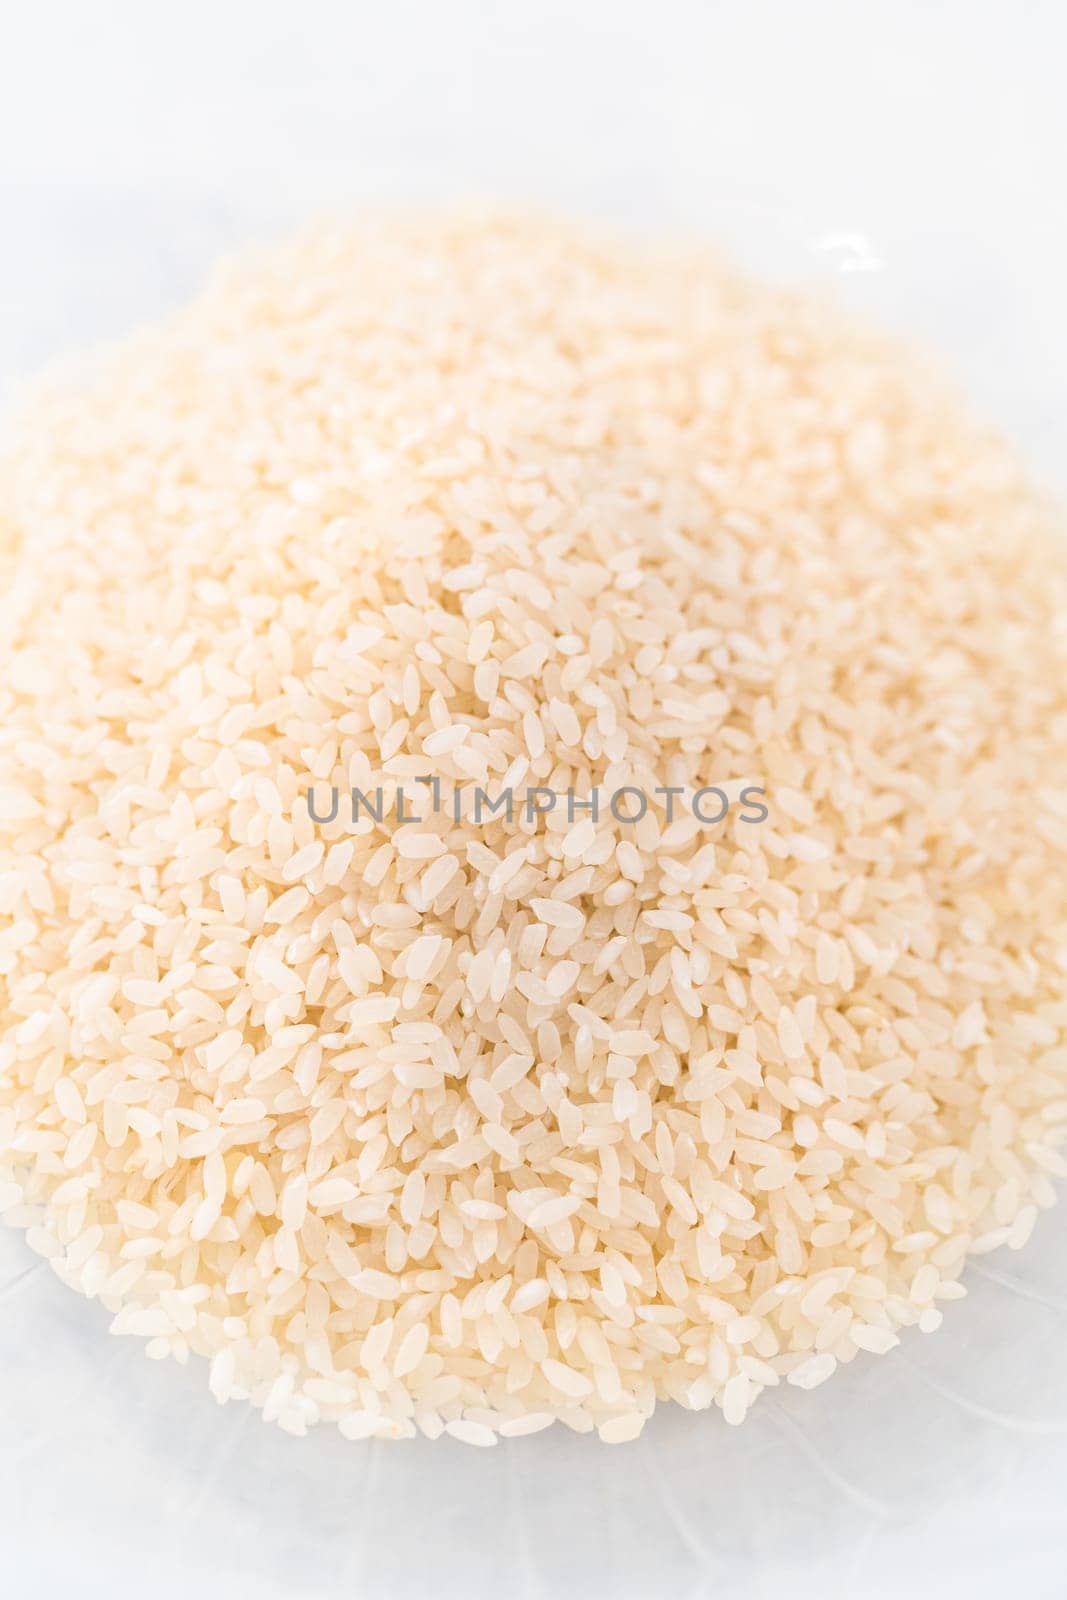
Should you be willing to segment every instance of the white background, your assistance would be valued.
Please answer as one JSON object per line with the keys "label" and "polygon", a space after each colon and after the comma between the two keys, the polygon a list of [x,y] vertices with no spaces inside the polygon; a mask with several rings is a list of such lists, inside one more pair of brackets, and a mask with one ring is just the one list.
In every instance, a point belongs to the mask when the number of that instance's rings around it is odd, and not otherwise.
{"label": "white background", "polygon": [[[498,197],[643,227],[715,233],[751,266],[777,277],[822,280],[879,319],[936,345],[978,407],[1012,434],[1041,477],[1064,490],[1067,240],[1064,219],[1067,9],[1034,0],[763,0],[653,4],[303,3],[71,4],[0,9],[0,380],[3,390],[67,347],[117,336],[189,297],[218,252],[339,204]],[[1048,1217],[1025,1256],[981,1263],[937,1338],[911,1341],[888,1362],[860,1361],[820,1392],[769,1397],[739,1433],[712,1417],[660,1412],[639,1444],[614,1450],[556,1432],[482,1453],[451,1444],[350,1445],[333,1435],[293,1442],[238,1409],[217,1410],[197,1373],[148,1366],[135,1348],[105,1338],[106,1317],[65,1293],[11,1236],[0,1236],[0,1547],[5,1591],[21,1597],[184,1595],[194,1583],[206,1600],[546,1596],[891,1600],[1019,1593],[1060,1600],[1067,1588],[1067,1254],[1060,1217]]]}

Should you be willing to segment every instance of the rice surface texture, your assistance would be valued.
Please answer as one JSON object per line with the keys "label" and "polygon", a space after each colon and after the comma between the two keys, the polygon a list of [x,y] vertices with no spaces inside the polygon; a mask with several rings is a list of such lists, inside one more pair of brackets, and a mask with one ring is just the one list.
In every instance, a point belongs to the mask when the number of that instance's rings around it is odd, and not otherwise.
{"label": "rice surface texture", "polygon": [[446,1434],[482,1446],[559,1421],[612,1442],[635,1437],[661,1398],[738,1423],[768,1386],[821,1384],[839,1365],[938,1326],[971,1252],[1021,1245],[1053,1196],[1067,1099],[1067,546],[1005,446],[971,419],[927,361],[814,300],[752,283],[698,245],[651,246],[494,214],[335,222],[224,267],[198,304],[34,396],[14,425],[0,470],[0,1214],[153,1356],[207,1357],[215,1397],[247,1400],[294,1434],[325,1418],[352,1438]]}

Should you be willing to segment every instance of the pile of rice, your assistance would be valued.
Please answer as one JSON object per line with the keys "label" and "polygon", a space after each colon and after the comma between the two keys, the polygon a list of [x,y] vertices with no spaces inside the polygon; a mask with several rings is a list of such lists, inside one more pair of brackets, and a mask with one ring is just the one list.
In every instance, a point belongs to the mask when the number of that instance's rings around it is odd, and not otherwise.
{"label": "pile of rice", "polygon": [[[1023,1243],[1053,1191],[1067,1102],[1067,554],[1004,447],[972,422],[922,361],[811,301],[745,281],[701,249],[648,249],[522,218],[414,218],[332,225],[224,269],[199,304],[30,407],[0,471],[0,1208],[69,1285],[101,1301],[152,1356],[208,1356],[213,1394],[246,1399],[295,1434],[324,1417],[352,1438],[447,1434],[482,1445],[559,1420],[613,1442],[636,1436],[660,1397],[739,1421],[769,1385],[815,1386],[860,1352],[888,1352],[902,1328],[936,1329],[970,1252]],[[579,811],[455,821],[448,807],[402,827],[392,813],[312,821],[306,792],[416,788],[427,772],[451,788],[763,787],[768,818],[708,825],[654,803],[637,823]]]}

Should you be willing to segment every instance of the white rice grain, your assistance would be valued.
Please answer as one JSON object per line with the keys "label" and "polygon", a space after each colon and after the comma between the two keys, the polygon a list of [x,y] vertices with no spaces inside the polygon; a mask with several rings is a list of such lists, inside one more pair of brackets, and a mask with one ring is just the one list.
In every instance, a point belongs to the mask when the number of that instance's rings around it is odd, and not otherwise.
{"label": "white rice grain", "polygon": [[[1065,1171],[1067,928],[1067,563],[1055,520],[1001,444],[968,418],[924,362],[814,303],[746,281],[700,248],[660,250],[510,216],[337,222],[230,268],[186,314],[100,363],[82,388],[47,388],[17,427],[0,480],[0,1209],[69,1285],[102,1299],[154,1358],[205,1356],[213,1395],[250,1401],[294,1435],[325,1417],[349,1439],[453,1438],[484,1447],[562,1421],[611,1443],[637,1437],[658,1397],[743,1421],[766,1387],[816,1387],[858,1352],[889,1353],[906,1325],[935,1332],[969,1255],[1025,1243]],[[756,790],[768,816],[744,821],[740,797]],[[514,811],[474,809],[513,788]]]}

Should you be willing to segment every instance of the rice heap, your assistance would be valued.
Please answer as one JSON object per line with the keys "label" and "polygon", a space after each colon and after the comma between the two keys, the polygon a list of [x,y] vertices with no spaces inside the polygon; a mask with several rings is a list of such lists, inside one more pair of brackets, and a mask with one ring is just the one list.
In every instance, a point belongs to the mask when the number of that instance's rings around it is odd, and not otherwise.
{"label": "rice heap", "polygon": [[[923,361],[811,301],[745,281],[702,249],[647,249],[524,218],[418,217],[329,225],[223,269],[201,302],[29,408],[0,473],[0,1208],[68,1284],[101,1301],[156,1356],[207,1355],[215,1396],[246,1398],[293,1433],[324,1417],[353,1437],[446,1433],[481,1444],[560,1420],[613,1441],[635,1436],[660,1397],[739,1420],[767,1385],[813,1386],[861,1351],[886,1352],[909,1324],[932,1331],[971,1251],[1022,1243],[1054,1193],[1067,1067],[1067,563],[1052,520],[1001,444],[972,422]],[[768,817],[708,825],[657,797],[638,822],[566,807],[473,819],[427,805],[426,774],[453,788],[641,789],[760,786]],[[308,787],[385,791],[386,811],[312,820]]]}

